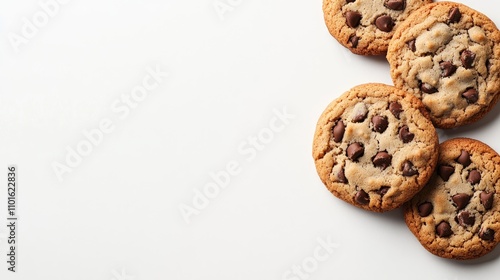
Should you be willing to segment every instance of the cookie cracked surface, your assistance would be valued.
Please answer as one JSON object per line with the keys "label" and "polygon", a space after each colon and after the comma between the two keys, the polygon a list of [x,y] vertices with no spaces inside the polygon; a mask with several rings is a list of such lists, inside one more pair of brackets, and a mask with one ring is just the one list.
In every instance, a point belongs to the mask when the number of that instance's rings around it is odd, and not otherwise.
{"label": "cookie cracked surface", "polygon": [[405,205],[405,220],[409,228],[425,248],[432,253],[440,257],[456,259],[473,259],[484,255],[492,250],[500,240],[500,156],[486,144],[476,140],[465,138],[457,138],[443,142],[439,148],[439,159],[435,173],[424,189]]}
{"label": "cookie cracked surface", "polygon": [[387,50],[389,42],[395,30],[401,22],[407,18],[414,11],[424,5],[432,2],[432,0],[323,0],[323,9],[325,22],[330,33],[338,42],[355,54],[366,55],[376,55],[385,54]]}
{"label": "cookie cracked surface", "polygon": [[500,90],[500,32],[492,21],[484,15],[464,5],[450,2],[440,2],[423,6],[407,18],[396,31],[389,45],[387,56],[391,69],[391,76],[395,86],[411,93],[421,99],[430,113],[433,123],[439,128],[450,128],[470,123],[479,120],[494,106],[498,99]]}
{"label": "cookie cracked surface", "polygon": [[391,86],[380,84],[365,84],[354,87],[329,104],[319,119],[313,141],[313,156],[318,174],[330,192],[339,198],[358,207],[372,211],[381,212],[391,210],[400,206],[418,192],[427,182],[435,168],[438,143],[436,131],[428,118],[423,104],[415,97]]}

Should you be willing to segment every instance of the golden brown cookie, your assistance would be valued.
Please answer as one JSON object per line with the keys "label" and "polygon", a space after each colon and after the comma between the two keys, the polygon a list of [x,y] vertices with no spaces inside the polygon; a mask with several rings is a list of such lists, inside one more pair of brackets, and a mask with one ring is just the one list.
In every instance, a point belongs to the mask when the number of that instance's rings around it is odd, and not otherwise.
{"label": "golden brown cookie", "polygon": [[435,173],[424,189],[405,205],[405,220],[409,228],[425,248],[432,253],[440,257],[456,259],[470,259],[479,257],[493,250],[500,240],[500,156],[490,147],[479,141],[466,138],[457,138],[443,142],[439,147],[439,156],[438,165]]}
{"label": "golden brown cookie", "polygon": [[390,43],[387,58],[390,64],[392,78],[395,86],[411,93],[421,99],[430,113],[433,123],[439,128],[450,128],[470,123],[479,120],[491,109],[498,100],[500,88],[500,32],[492,21],[484,15],[462,4],[450,2],[440,2],[424,6],[408,17],[397,29]]}
{"label": "golden brown cookie", "polygon": [[325,185],[335,196],[349,203],[367,210],[379,212],[391,210],[400,206],[411,198],[426,184],[434,169],[437,159],[438,140],[435,128],[427,117],[423,104],[415,97],[391,86],[373,83],[356,86],[329,104],[319,119],[313,141],[313,156],[318,174]]}
{"label": "golden brown cookie", "polygon": [[323,0],[323,6],[324,18],[328,29],[332,36],[338,40],[338,42],[355,54],[366,55],[376,55],[385,54],[388,48],[389,42],[395,30],[401,22],[407,18],[410,13],[422,6],[432,2],[432,0]]}

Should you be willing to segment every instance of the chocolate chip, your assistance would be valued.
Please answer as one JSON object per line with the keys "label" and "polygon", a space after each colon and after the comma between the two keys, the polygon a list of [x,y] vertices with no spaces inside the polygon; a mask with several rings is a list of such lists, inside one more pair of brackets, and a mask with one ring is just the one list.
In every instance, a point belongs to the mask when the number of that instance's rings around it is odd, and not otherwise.
{"label": "chocolate chip", "polygon": [[358,159],[359,157],[363,156],[364,152],[364,148],[361,144],[356,142],[349,145],[347,149],[347,154],[348,158],[354,161]]}
{"label": "chocolate chip", "polygon": [[409,127],[405,125],[406,126],[401,127],[399,131],[399,136],[403,143],[407,143],[411,142],[414,138],[415,135],[409,131]]}
{"label": "chocolate chip", "polygon": [[355,0],[346,0],[347,3],[351,3],[357,1]]}
{"label": "chocolate chip", "polygon": [[418,212],[421,217],[427,217],[432,212],[433,208],[433,207],[432,203],[428,202],[425,202],[418,205]]}
{"label": "chocolate chip", "polygon": [[400,113],[403,112],[402,105],[400,103],[396,102],[393,102],[389,104],[389,110],[398,120],[400,117]]}
{"label": "chocolate chip", "polygon": [[362,16],[361,15],[359,12],[351,11],[347,11],[345,15],[346,19],[347,25],[352,28],[355,28],[360,25],[359,24]]}
{"label": "chocolate chip", "polygon": [[413,163],[409,161],[405,161],[403,165],[403,176],[413,176],[417,174],[418,174],[418,170],[414,167]]}
{"label": "chocolate chip", "polygon": [[382,197],[387,193],[390,188],[390,187],[384,186],[385,187],[381,187],[379,190],[375,191]]}
{"label": "chocolate chip", "polygon": [[375,24],[378,29],[385,32],[389,32],[393,29],[394,23],[393,19],[389,16],[387,15],[381,15],[376,19]]}
{"label": "chocolate chip", "polygon": [[414,52],[416,51],[416,43],[415,39],[412,40],[407,42],[407,45],[410,50]]}
{"label": "chocolate chip", "polygon": [[493,240],[494,238],[495,233],[494,230],[488,228],[484,229],[482,228],[479,233],[479,236],[482,240],[489,241]]}
{"label": "chocolate chip", "polygon": [[365,104],[363,103],[358,103],[354,106],[353,110],[352,114],[351,112],[353,122],[362,122],[366,117],[368,113],[368,109],[367,109]]}
{"label": "chocolate chip", "polygon": [[405,7],[405,1],[403,0],[387,0],[384,2],[384,6],[390,9],[395,10],[403,10]]}
{"label": "chocolate chip", "polygon": [[345,126],[342,120],[339,120],[332,130],[333,131],[333,135],[334,141],[338,143],[342,141],[345,131]]}
{"label": "chocolate chip", "polygon": [[461,13],[457,7],[453,7],[455,8],[451,8],[448,15],[449,19],[449,23],[456,23],[460,21],[461,17]]}
{"label": "chocolate chip", "polygon": [[370,198],[368,194],[363,190],[361,190],[356,193],[355,198],[354,198],[357,203],[364,205],[368,204],[370,202]]}
{"label": "chocolate chip", "polygon": [[427,83],[421,83],[420,86],[421,91],[425,93],[430,94],[437,92],[437,89],[431,85]]}
{"label": "chocolate chip", "polygon": [[460,58],[463,66],[467,69],[471,68],[474,62],[476,55],[476,54],[468,50],[464,50],[461,54]]}
{"label": "chocolate chip", "polygon": [[460,155],[456,160],[457,162],[461,164],[465,167],[469,166],[471,163],[471,161],[470,156],[468,152],[464,150],[462,150]]}
{"label": "chocolate chip", "polygon": [[469,88],[471,89],[467,89],[463,94],[462,92],[462,97],[464,97],[467,101],[469,104],[477,102],[478,98],[478,91],[473,88]]}
{"label": "chocolate chip", "polygon": [[359,37],[354,34],[350,36],[348,42],[351,44],[352,48],[356,48],[358,46],[359,38]]}
{"label": "chocolate chip", "polygon": [[491,209],[493,205],[493,200],[494,198],[493,193],[489,193],[485,191],[482,191],[480,195],[480,199],[481,203],[484,207],[487,210]]}
{"label": "chocolate chip", "polygon": [[475,169],[470,171],[468,177],[467,176],[467,181],[473,185],[479,183],[481,179],[481,175],[479,171]]}
{"label": "chocolate chip", "polygon": [[455,72],[457,68],[456,66],[452,64],[453,63],[448,61],[444,61],[439,64],[442,71],[441,73],[441,77],[448,77],[455,73]]}
{"label": "chocolate chip", "polygon": [[390,166],[392,160],[392,156],[386,152],[384,151],[382,152],[378,152],[375,156],[372,161],[374,165],[374,166],[382,168],[382,170],[383,170],[389,166]]}
{"label": "chocolate chip", "polygon": [[436,232],[439,237],[448,237],[454,232],[452,232],[450,224],[448,222],[442,221],[436,227]]}
{"label": "chocolate chip", "polygon": [[337,182],[347,184],[348,182],[347,178],[345,177],[345,173],[343,168],[342,168],[338,171],[337,176]]}
{"label": "chocolate chip", "polygon": [[457,215],[458,223],[462,226],[464,227],[468,225],[469,226],[470,226],[474,225],[475,221],[475,219],[474,215],[472,215],[467,211],[462,211]]}
{"label": "chocolate chip", "polygon": [[445,181],[447,181],[449,178],[454,172],[454,168],[450,166],[446,165],[440,165],[438,168],[438,175]]}
{"label": "chocolate chip", "polygon": [[388,125],[388,121],[386,117],[382,116],[373,116],[371,122],[372,120],[373,127],[376,132],[382,133],[387,129]]}
{"label": "chocolate chip", "polygon": [[460,194],[455,194],[452,198],[453,202],[455,203],[458,210],[460,210],[466,207],[470,200],[470,196],[464,193],[458,193]]}

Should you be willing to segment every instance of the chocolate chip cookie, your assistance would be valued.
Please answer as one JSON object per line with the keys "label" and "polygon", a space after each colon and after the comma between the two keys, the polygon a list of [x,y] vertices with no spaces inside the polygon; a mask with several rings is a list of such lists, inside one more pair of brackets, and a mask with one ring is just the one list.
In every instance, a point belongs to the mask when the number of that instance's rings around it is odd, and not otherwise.
{"label": "chocolate chip cookie", "polygon": [[385,54],[387,50],[389,42],[396,28],[411,12],[424,5],[432,2],[432,0],[323,0],[323,6],[324,18],[328,29],[332,36],[336,38],[338,42],[356,54],[367,55],[376,55]]}
{"label": "chocolate chip cookie", "polygon": [[398,207],[410,199],[426,184],[434,169],[437,159],[438,141],[436,131],[428,118],[423,104],[415,97],[391,86],[373,83],[356,86],[329,104],[319,119],[313,141],[313,156],[318,174],[324,184],[337,197],[358,207],[377,212],[387,211]]}
{"label": "chocolate chip cookie", "polygon": [[491,251],[500,240],[500,156],[486,144],[476,140],[464,138],[457,138],[443,142],[439,147],[439,157],[436,172],[424,189],[405,205],[405,220],[409,228],[427,250],[440,257],[456,259],[470,259],[479,257]]}
{"label": "chocolate chip cookie", "polygon": [[500,32],[492,21],[484,15],[464,5],[450,2],[440,2],[423,6],[407,18],[396,31],[390,43],[387,58],[390,64],[392,78],[395,86],[411,93],[421,99],[428,110],[435,126],[442,128],[450,128],[474,122],[480,119],[490,110],[498,100],[500,89]]}

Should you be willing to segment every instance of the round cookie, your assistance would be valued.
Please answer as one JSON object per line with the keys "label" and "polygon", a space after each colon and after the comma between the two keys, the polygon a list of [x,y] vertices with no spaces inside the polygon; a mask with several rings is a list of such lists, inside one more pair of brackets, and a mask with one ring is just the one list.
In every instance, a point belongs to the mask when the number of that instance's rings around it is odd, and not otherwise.
{"label": "round cookie", "polygon": [[500,32],[492,21],[484,15],[462,4],[449,2],[438,2],[421,7],[406,19],[396,31],[389,45],[387,57],[390,64],[392,80],[395,86],[411,93],[421,99],[428,110],[435,126],[442,128],[450,128],[470,123],[479,120],[491,109],[498,100],[500,88]]}
{"label": "round cookie", "polygon": [[424,5],[432,2],[432,0],[323,0],[323,8],[325,23],[331,35],[341,44],[355,54],[366,55],[378,55],[385,54],[388,48],[389,42],[396,28],[401,22],[407,18],[410,13]]}
{"label": "round cookie", "polygon": [[343,200],[356,206],[370,211],[381,212],[395,209],[410,199],[425,185],[432,174],[437,160],[438,141],[436,131],[426,114],[423,104],[415,97],[391,86],[372,83],[354,87],[329,104],[318,120],[313,142],[313,155],[318,175],[331,193]]}
{"label": "round cookie", "polygon": [[479,257],[493,250],[500,240],[500,156],[486,144],[476,140],[464,138],[456,138],[444,142],[440,145],[438,165],[435,173],[425,188],[405,205],[405,221],[409,228],[425,248],[432,253],[440,257],[456,259],[470,259]]}

